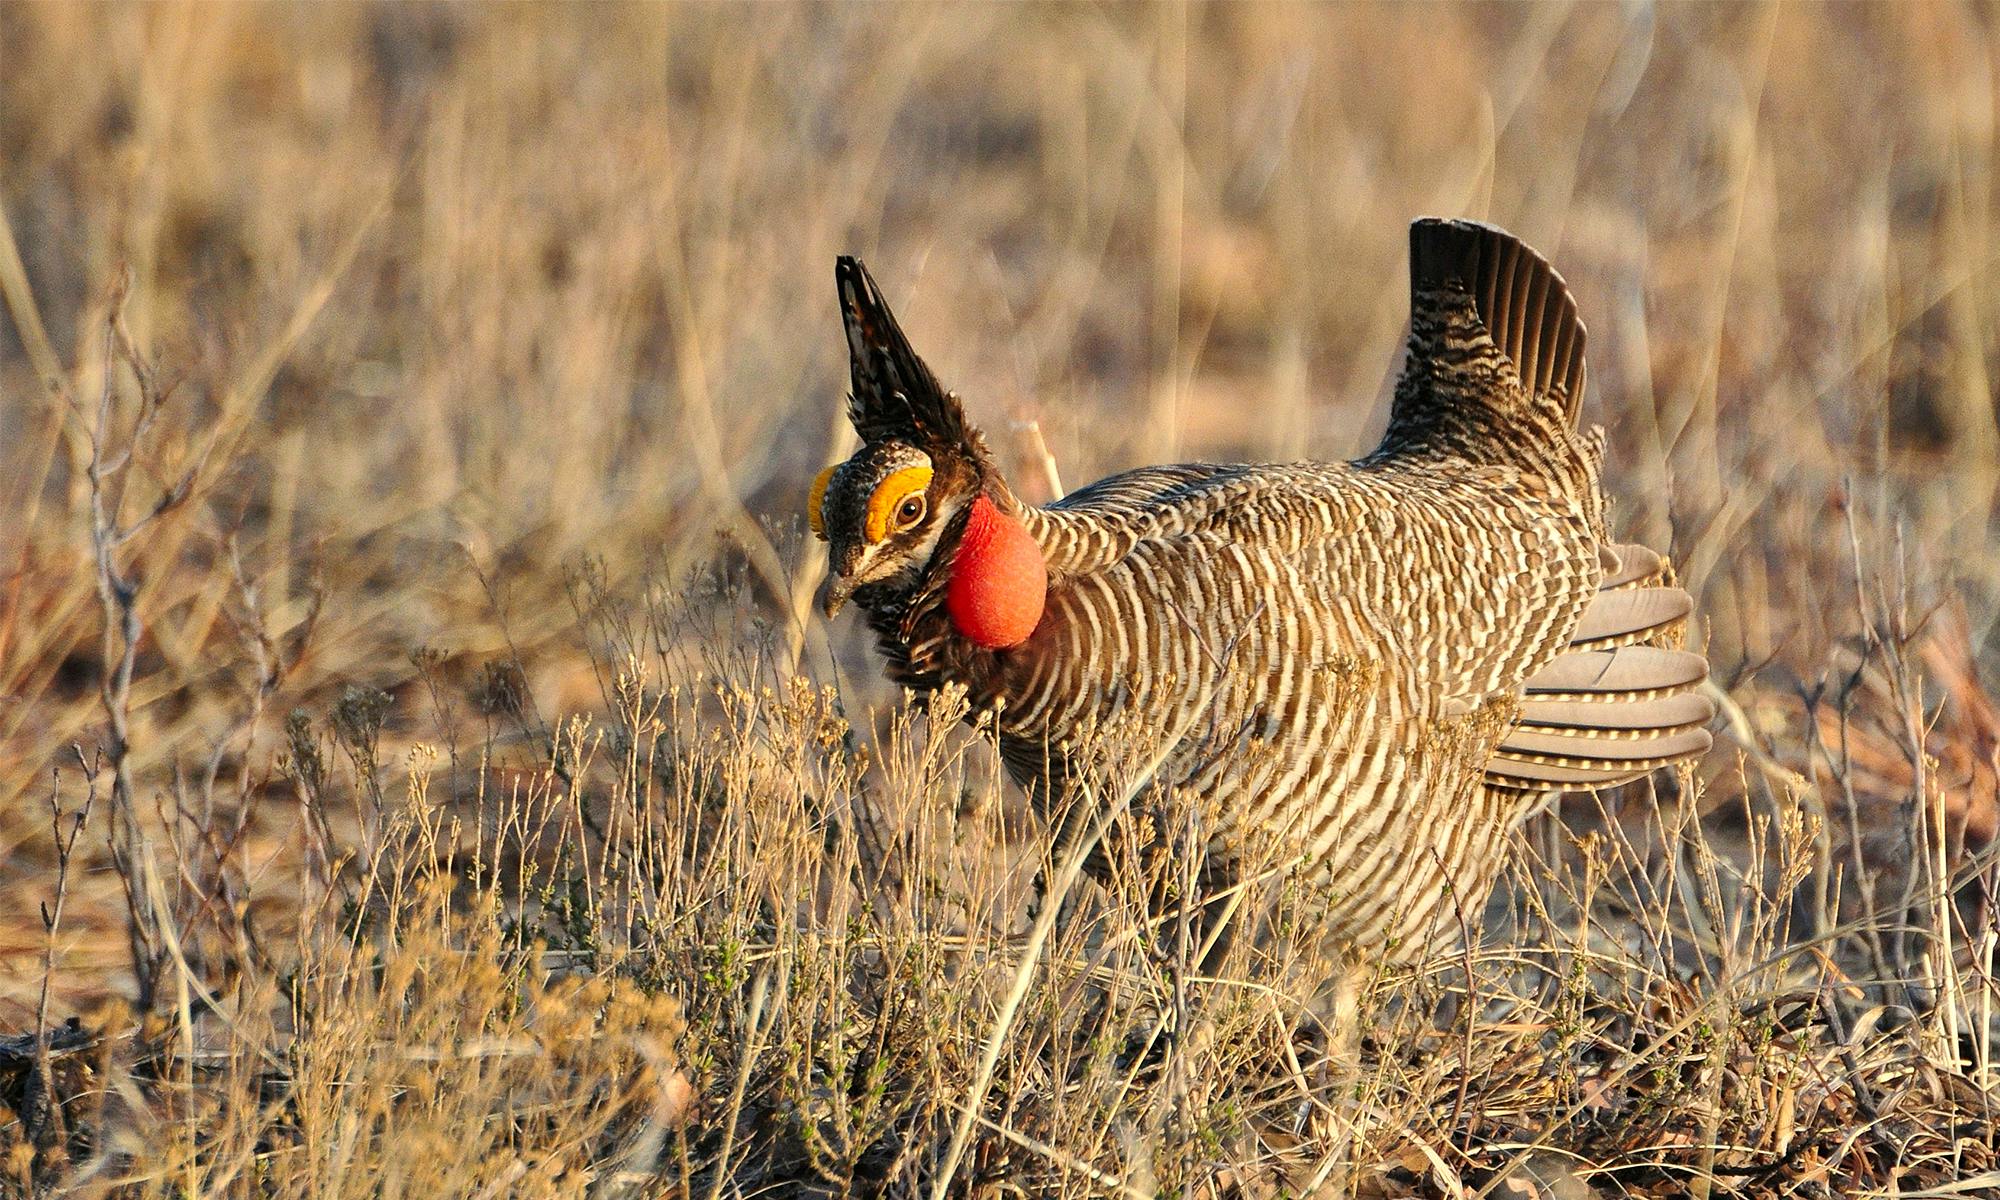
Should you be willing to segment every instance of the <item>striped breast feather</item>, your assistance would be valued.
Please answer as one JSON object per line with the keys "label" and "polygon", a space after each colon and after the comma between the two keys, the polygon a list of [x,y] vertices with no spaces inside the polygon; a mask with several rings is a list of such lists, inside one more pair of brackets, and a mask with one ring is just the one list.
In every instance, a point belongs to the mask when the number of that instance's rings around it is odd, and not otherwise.
{"label": "striped breast feather", "polygon": [[1523,685],[1523,697],[1516,723],[1485,765],[1488,785],[1517,789],[1597,788],[1623,783],[1708,750],[1714,705],[1699,689],[1708,674],[1704,657],[1678,648],[1693,603],[1687,593],[1674,585],[1667,560],[1642,546],[1609,547],[1600,591],[1582,615],[1569,647]]}

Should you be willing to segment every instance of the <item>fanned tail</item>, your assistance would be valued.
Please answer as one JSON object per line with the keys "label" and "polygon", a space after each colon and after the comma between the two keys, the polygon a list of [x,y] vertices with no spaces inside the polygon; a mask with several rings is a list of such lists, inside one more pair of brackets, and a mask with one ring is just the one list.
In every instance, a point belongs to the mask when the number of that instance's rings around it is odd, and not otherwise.
{"label": "fanned tail", "polygon": [[1396,391],[1382,452],[1429,447],[1452,450],[1477,460],[1514,445],[1562,445],[1574,429],[1585,387],[1585,331],[1576,303],[1562,277],[1536,251],[1503,230],[1476,222],[1427,218],[1413,222],[1410,233],[1412,313],[1407,361]]}
{"label": "fanned tail", "polygon": [[1486,764],[1488,785],[1528,791],[1599,788],[1623,783],[1708,750],[1714,706],[1698,689],[1708,673],[1704,657],[1679,649],[1693,601],[1673,580],[1666,559],[1643,546],[1615,545],[1597,596],[1585,610],[1568,649],[1526,682],[1517,723]]}

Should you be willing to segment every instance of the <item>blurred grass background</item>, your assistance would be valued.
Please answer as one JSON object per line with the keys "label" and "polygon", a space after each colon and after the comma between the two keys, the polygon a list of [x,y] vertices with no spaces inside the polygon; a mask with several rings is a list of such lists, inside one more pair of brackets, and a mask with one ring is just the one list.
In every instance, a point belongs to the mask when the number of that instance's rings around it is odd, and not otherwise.
{"label": "blurred grass background", "polygon": [[[15,5],[0,7],[0,204],[17,250],[0,337],[0,872],[17,881],[47,877],[50,771],[101,738],[104,647],[88,532],[88,398],[104,383],[106,298],[128,270],[127,325],[174,392],[118,503],[133,517],[186,476],[191,497],[120,553],[140,583],[131,760],[143,807],[209,766],[269,774],[289,710],[323,714],[342,687],[382,687],[407,741],[425,722],[416,651],[471,688],[495,659],[517,660],[533,711],[603,707],[570,591],[583,561],[615,583],[725,554],[745,557],[770,622],[804,622],[805,669],[886,701],[851,625],[826,630],[804,604],[819,568],[796,534],[805,481],[841,449],[845,362],[829,282],[835,253],[864,254],[920,345],[1033,492],[1032,421],[1070,484],[1169,457],[1347,457],[1373,445],[1406,314],[1405,223],[1428,212],[1495,220],[1546,252],[1573,285],[1591,330],[1589,419],[1609,426],[1617,528],[1677,552],[1720,680],[1742,708],[1710,771],[1726,804],[1768,785],[1736,772],[1760,757],[1810,776],[1810,697],[1850,672],[1870,630],[1917,640],[1941,604],[1954,614],[1941,669],[1962,694],[1884,703],[1881,724],[1926,738],[1953,812],[1991,811],[1994,722],[1974,704],[1997,618],[1995,315],[1999,302],[1994,9],[1972,5],[1620,5],[839,6]],[[103,871],[85,876],[61,946],[65,995],[119,986],[122,910]],[[275,639],[317,625],[245,740],[234,737],[256,686],[232,552]],[[41,890],[0,893],[0,997],[27,998],[39,980]],[[1912,770],[1891,748],[1876,803],[1912,805]],[[296,832],[274,815],[252,859],[273,862]],[[134,380],[111,371],[118,423],[136,419]]]}
{"label": "blurred grass background", "polygon": [[[1406,319],[1405,225],[1420,213],[1477,216],[1522,234],[1568,277],[1592,333],[1586,419],[1608,426],[1616,531],[1675,551],[1726,706],[1717,748],[1696,779],[1703,823],[1650,798],[1537,823],[1498,905],[1519,910],[1457,985],[1433,966],[1395,984],[1367,1084],[1396,1114],[1376,1130],[1376,1195],[1456,1194],[1546,1141],[1604,1161],[1608,1179],[1756,1195],[1782,1177],[1867,1195],[1909,1179],[1992,1182],[1993,877],[2000,606],[1996,10],[1990,5],[1625,4],[1516,5],[0,5],[0,879],[0,1102],[0,1195],[78,1176],[79,1194],[295,1194],[638,1194],[667,1180],[842,1189],[925,1179],[953,1122],[983,1119],[965,1178],[1013,1161],[1084,1192],[1121,1173],[1253,1194],[1230,1156],[1339,1163],[1338,1120],[1287,1143],[1327,1085],[1267,1088],[1270,1064],[1310,1056],[1286,1009],[1251,989],[1208,989],[1231,1038],[1173,1049],[1157,1082],[1106,1033],[1189,982],[1103,944],[1140,935],[1111,895],[1062,932],[993,1078],[976,1079],[1039,841],[965,741],[901,724],[855,621],[825,625],[808,603],[822,566],[798,515],[808,479],[847,445],[832,256],[865,255],[911,333],[1031,497],[1102,474],[1168,458],[1349,457],[1373,446]],[[131,841],[109,799],[105,681],[122,656],[92,537],[136,524],[107,561],[132,586]],[[78,1028],[52,1073],[8,1038],[110,993],[150,1002]],[[1458,1040],[1453,993],[1516,1004]],[[90,795],[97,806],[66,874],[57,837]],[[879,869],[942,887],[869,890]],[[863,843],[871,803],[889,849]]]}

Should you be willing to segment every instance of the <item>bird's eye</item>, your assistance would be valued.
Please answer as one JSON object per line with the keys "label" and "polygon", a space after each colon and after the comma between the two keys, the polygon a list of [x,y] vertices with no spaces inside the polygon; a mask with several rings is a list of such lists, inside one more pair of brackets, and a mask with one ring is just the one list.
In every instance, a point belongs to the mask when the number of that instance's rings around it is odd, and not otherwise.
{"label": "bird's eye", "polygon": [[866,542],[871,545],[880,542],[891,533],[907,530],[922,520],[927,512],[925,494],[933,473],[928,465],[909,467],[896,471],[877,484],[870,496],[865,514],[864,533]]}

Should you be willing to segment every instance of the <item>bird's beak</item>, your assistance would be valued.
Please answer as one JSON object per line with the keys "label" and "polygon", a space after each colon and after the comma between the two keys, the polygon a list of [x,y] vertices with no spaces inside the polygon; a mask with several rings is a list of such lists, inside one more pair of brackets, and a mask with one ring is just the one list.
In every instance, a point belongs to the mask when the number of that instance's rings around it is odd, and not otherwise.
{"label": "bird's beak", "polygon": [[851,577],[837,573],[830,574],[821,594],[821,608],[826,618],[831,619],[844,607],[856,586]]}

